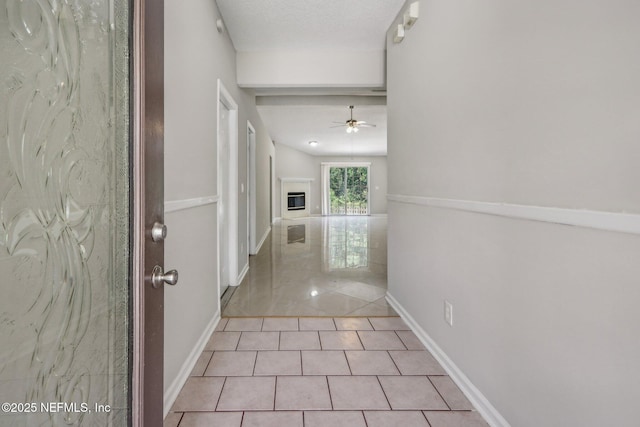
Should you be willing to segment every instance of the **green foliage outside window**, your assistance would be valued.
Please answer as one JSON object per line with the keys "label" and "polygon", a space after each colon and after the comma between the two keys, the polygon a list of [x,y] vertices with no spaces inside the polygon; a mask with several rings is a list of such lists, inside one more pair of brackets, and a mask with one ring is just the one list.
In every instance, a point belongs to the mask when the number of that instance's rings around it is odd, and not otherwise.
{"label": "green foliage outside window", "polygon": [[330,167],[330,190],[331,214],[367,214],[368,186],[368,167]]}

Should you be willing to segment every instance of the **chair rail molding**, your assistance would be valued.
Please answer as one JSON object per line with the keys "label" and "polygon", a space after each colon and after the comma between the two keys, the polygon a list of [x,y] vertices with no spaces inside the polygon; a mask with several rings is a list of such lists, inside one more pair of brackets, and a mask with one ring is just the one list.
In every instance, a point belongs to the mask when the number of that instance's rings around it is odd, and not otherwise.
{"label": "chair rail molding", "polygon": [[168,201],[164,201],[164,209],[165,213],[174,212],[187,209],[194,208],[216,203],[219,201],[219,196],[214,195],[212,196],[208,196],[196,198]]}
{"label": "chair rail molding", "polygon": [[449,209],[527,220],[545,222],[624,233],[640,234],[640,214],[621,213],[613,212],[528,205],[452,199],[394,194],[388,194],[387,199],[391,202]]}

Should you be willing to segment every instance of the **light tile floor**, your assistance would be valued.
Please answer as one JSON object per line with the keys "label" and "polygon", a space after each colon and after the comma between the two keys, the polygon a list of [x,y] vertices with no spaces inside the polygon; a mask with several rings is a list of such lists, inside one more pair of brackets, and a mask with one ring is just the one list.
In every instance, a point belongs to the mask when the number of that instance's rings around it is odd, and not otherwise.
{"label": "light tile floor", "polygon": [[316,217],[276,221],[257,255],[249,258],[249,270],[240,286],[230,289],[233,293],[223,312],[223,316],[397,316],[385,299],[387,287],[387,221],[385,217],[352,216],[348,217]]}
{"label": "light tile floor", "polygon": [[249,427],[394,427],[487,427],[486,423],[437,362],[399,317],[384,318],[233,318],[221,320],[164,423],[164,427]]}

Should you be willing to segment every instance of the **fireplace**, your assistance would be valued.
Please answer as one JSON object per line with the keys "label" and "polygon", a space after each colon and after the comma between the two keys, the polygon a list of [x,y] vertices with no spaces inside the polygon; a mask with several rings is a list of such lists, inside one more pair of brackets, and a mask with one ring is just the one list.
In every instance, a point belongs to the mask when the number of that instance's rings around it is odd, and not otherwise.
{"label": "fireplace", "polygon": [[305,210],[305,192],[288,192],[287,195],[288,203],[287,207],[289,211],[296,210]]}
{"label": "fireplace", "polygon": [[294,219],[306,217],[311,215],[312,200],[310,184],[313,179],[309,178],[297,178],[281,177],[280,210],[282,219]]}

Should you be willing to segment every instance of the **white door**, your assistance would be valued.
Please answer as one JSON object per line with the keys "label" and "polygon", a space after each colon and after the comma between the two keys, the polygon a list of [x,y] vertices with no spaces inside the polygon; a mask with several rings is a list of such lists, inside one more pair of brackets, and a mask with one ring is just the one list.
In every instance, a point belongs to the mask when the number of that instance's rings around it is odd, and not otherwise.
{"label": "white door", "polygon": [[239,198],[238,187],[238,105],[233,99],[220,80],[218,80],[218,173],[219,215],[218,220],[219,242],[220,298],[227,287],[237,285],[238,265],[238,202]]}
{"label": "white door", "polygon": [[252,255],[256,254],[256,197],[256,152],[256,135],[255,130],[252,125],[248,122],[247,131],[247,186],[248,210],[247,214],[248,248],[248,253]]}
{"label": "white door", "polygon": [[224,102],[219,101],[219,126],[218,131],[219,157],[219,177],[220,181],[219,186],[219,220],[218,218],[220,246],[219,250],[220,274],[220,297],[230,284],[230,270],[229,265],[230,261],[229,246],[230,241],[229,224],[229,212],[230,196],[229,192],[230,156],[230,110]]}

